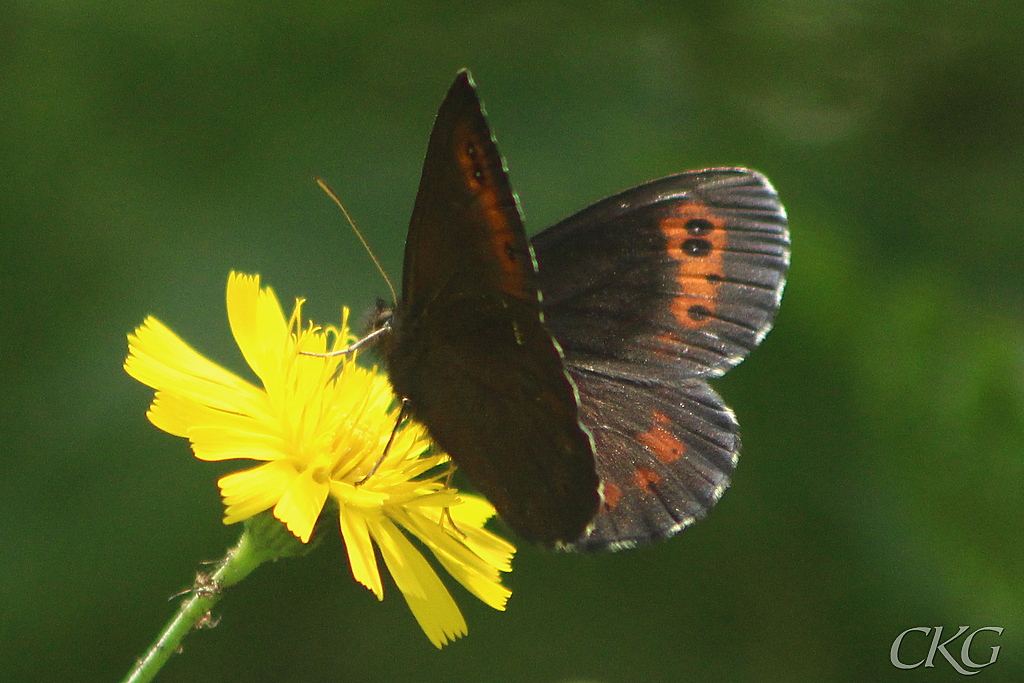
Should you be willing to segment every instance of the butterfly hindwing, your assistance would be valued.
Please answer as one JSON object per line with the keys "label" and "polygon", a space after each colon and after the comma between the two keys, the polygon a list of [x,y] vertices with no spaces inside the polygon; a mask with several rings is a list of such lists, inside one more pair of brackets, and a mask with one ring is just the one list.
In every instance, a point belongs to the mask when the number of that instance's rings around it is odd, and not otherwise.
{"label": "butterfly hindwing", "polygon": [[770,184],[762,175],[743,169],[711,169],[667,177],[605,199],[534,237],[546,323],[563,351],[565,365],[579,392],[582,425],[592,434],[603,497],[602,509],[584,536],[571,546],[581,550],[614,549],[669,536],[705,515],[728,484],[741,446],[735,417],[704,379],[719,375],[743,359],[766,335],[777,310],[788,266],[789,244],[785,213]]}
{"label": "butterfly hindwing", "polygon": [[647,377],[641,380],[619,376],[608,377],[575,367],[570,372],[579,387],[583,421],[595,440],[598,472],[602,483],[602,507],[587,531],[571,547],[577,550],[615,550],[670,536],[706,515],[728,485],[738,457],[740,442],[735,417],[714,390],[701,378],[684,380]]}

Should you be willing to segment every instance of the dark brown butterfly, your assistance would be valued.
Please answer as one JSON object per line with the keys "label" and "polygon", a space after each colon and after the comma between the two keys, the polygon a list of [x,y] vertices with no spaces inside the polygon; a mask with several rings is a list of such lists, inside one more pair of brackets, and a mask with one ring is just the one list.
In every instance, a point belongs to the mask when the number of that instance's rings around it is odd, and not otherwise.
{"label": "dark brown butterfly", "polygon": [[740,447],[736,417],[706,381],[740,362],[766,335],[778,309],[790,256],[786,215],[770,183],[757,172],[736,168],[710,169],[662,178],[598,202],[528,241],[515,197],[468,72],[461,71],[443,101],[432,131],[407,238],[401,297],[386,325],[384,355],[393,387],[411,412],[520,537],[546,546],[584,550],[616,549],[671,535],[708,513],[728,484]]}

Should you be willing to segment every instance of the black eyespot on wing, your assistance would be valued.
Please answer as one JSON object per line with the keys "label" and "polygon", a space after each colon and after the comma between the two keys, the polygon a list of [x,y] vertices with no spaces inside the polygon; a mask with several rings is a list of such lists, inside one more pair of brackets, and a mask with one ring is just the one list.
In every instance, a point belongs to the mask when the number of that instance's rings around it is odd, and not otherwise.
{"label": "black eyespot on wing", "polygon": [[763,338],[770,328],[779,305],[789,263],[789,239],[786,216],[774,190],[763,175],[743,169],[711,169],[667,177],[605,199],[534,237],[546,323],[570,360],[593,365],[622,360],[674,371],[681,377],[719,375],[742,360]]}

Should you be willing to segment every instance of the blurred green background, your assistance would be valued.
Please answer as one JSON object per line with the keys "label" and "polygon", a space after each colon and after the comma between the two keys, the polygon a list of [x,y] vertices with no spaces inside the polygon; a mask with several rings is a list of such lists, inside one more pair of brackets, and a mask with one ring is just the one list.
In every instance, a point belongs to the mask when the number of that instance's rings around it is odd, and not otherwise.
{"label": "blurred green background", "polygon": [[[186,442],[157,431],[143,417],[151,392],[122,373],[126,334],[152,312],[208,356],[244,373],[223,315],[228,271],[259,272],[286,303],[304,295],[316,320],[334,321],[343,303],[361,312],[387,290],[337,209],[310,179],[320,174],[338,191],[394,279],[401,271],[402,246],[433,115],[458,67],[472,67],[532,233],[613,191],[662,175],[712,165],[746,165],[768,173],[790,212],[794,263],[776,329],[746,363],[715,384],[742,421],[745,450],[733,484],[711,517],[667,543],[616,555],[568,556],[522,547],[508,581],[515,591],[506,613],[494,612],[453,587],[469,623],[470,635],[439,652],[428,643],[393,586],[382,605],[351,580],[340,540],[332,533],[311,557],[264,566],[219,603],[220,626],[190,635],[158,681],[883,681],[960,679],[940,652],[931,669],[895,670],[888,658],[894,637],[911,627],[1004,627],[1003,635],[980,634],[970,655],[980,663],[1001,648],[984,681],[1024,680],[1024,229],[1024,4],[886,0],[838,2],[305,2],[12,2],[0,9],[0,248],[3,458],[0,467],[0,681],[118,681],[174,611],[168,596],[189,586],[200,561],[219,558],[241,529],[222,525],[216,477],[235,468],[195,461]],[[924,659],[929,638],[917,633],[906,640],[903,661]],[[947,648],[958,660],[962,638]]]}

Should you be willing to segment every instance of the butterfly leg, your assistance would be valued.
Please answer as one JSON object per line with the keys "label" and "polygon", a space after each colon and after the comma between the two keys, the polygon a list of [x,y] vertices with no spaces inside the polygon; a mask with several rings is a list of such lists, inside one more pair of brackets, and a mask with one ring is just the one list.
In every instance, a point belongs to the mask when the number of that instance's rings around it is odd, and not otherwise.
{"label": "butterfly leg", "polygon": [[399,412],[393,428],[381,455],[367,474],[353,485],[360,486],[373,476],[379,468],[383,461],[387,456],[392,446],[399,427],[408,415],[408,399],[403,398]]}

